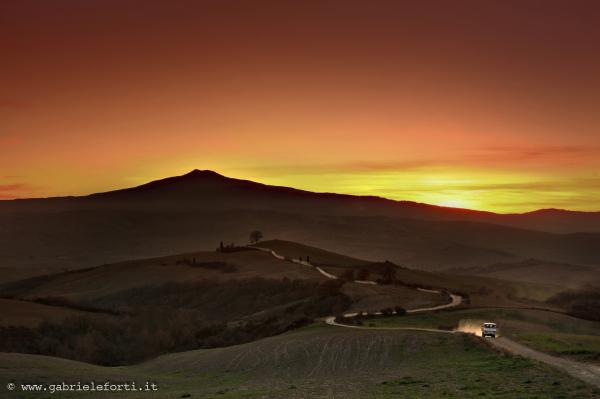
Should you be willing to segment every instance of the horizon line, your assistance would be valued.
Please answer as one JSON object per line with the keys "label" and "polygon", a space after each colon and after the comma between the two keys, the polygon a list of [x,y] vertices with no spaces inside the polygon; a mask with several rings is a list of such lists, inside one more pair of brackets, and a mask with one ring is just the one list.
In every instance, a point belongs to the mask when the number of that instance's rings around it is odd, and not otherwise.
{"label": "horizon line", "polygon": [[269,184],[254,180],[231,177],[211,169],[201,169],[195,168],[188,172],[180,175],[168,176],[151,180],[141,184],[104,191],[94,192],[78,195],[62,195],[42,197],[30,197],[0,198],[0,202],[17,201],[44,200],[78,198],[84,198],[96,195],[104,194],[126,190],[130,190],[142,187],[155,182],[171,179],[202,174],[211,174],[225,179],[249,182],[262,185],[267,187],[284,188],[315,194],[324,194],[376,199],[388,201],[396,203],[407,203],[451,210],[485,213],[500,215],[522,215],[548,211],[578,213],[588,214],[591,213],[600,213],[600,210],[590,211],[585,211],[554,207],[544,208],[536,208],[530,211],[518,212],[500,212],[487,210],[439,205],[429,203],[410,200],[400,200],[378,195],[353,194],[325,191],[316,191],[299,188],[291,186]]}

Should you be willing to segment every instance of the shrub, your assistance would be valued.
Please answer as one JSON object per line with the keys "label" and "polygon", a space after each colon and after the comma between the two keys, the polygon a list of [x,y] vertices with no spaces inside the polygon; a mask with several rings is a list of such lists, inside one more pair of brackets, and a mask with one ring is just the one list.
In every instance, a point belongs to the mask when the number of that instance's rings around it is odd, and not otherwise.
{"label": "shrub", "polygon": [[353,269],[346,269],[339,278],[340,279],[346,281],[354,281],[355,279],[355,274]]}
{"label": "shrub", "polygon": [[391,308],[385,308],[380,311],[383,316],[391,316],[394,312],[395,311]]}
{"label": "shrub", "polygon": [[401,316],[407,314],[406,309],[400,306],[395,306],[394,309],[395,314]]}

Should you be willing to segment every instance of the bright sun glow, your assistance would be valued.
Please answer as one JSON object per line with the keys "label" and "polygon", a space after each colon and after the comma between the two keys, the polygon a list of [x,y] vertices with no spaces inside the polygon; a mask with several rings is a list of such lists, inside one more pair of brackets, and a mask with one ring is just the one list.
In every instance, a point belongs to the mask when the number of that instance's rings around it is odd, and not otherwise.
{"label": "bright sun glow", "polygon": [[460,208],[469,208],[469,206],[468,202],[460,199],[454,198],[450,198],[445,200],[439,201],[433,204],[436,205],[445,207]]}

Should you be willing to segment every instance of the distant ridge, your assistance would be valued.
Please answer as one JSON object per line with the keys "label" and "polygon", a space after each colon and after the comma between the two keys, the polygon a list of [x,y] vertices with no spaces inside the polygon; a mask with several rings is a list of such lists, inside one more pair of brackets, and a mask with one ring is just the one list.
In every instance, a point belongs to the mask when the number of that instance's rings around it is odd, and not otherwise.
{"label": "distant ridge", "polygon": [[207,209],[259,209],[307,214],[327,214],[357,216],[384,216],[436,221],[461,221],[487,223],[557,233],[600,232],[600,212],[583,212],[549,208],[518,214],[500,214],[491,212],[438,206],[408,201],[397,201],[375,196],[364,196],[330,193],[318,193],[282,186],[273,186],[251,181],[228,177],[211,170],[195,169],[185,174],[156,180],[137,186],[78,197],[65,197],[0,201],[0,211],[8,209],[16,210],[87,209],[101,207],[125,209],[167,209],[176,208],[180,210]]}

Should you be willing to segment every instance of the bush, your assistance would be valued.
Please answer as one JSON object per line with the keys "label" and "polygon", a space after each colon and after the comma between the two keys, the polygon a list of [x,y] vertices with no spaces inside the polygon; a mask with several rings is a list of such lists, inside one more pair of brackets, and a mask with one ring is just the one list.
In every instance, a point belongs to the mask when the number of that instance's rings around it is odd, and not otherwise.
{"label": "bush", "polygon": [[353,269],[346,269],[339,278],[340,280],[349,281],[351,281],[350,282],[355,280],[355,274]]}
{"label": "bush", "polygon": [[383,316],[389,316],[393,315],[394,311],[392,308],[385,308],[380,311]]}
{"label": "bush", "polygon": [[255,251],[258,249],[248,247],[246,246],[235,246],[234,244],[230,244],[221,248],[221,247],[217,248],[217,252],[230,253],[240,252],[249,251]]}
{"label": "bush", "polygon": [[399,306],[395,306],[394,308],[394,312],[399,316],[405,315],[407,313],[405,309],[403,307]]}

